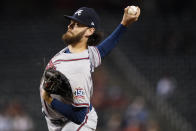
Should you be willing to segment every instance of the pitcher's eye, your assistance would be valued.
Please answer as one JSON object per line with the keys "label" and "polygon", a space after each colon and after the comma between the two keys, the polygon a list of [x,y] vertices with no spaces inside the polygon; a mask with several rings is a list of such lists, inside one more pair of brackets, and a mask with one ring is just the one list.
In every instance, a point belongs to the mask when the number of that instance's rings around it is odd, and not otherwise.
{"label": "pitcher's eye", "polygon": [[76,23],[76,26],[79,27],[84,27],[86,26],[80,23]]}
{"label": "pitcher's eye", "polygon": [[81,25],[82,24],[76,23],[76,26],[80,27]]}

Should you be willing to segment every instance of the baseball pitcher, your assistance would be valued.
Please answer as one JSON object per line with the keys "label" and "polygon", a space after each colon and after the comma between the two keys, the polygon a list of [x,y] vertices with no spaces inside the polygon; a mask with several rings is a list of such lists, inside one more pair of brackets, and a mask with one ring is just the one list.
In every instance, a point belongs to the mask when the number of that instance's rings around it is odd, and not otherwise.
{"label": "baseball pitcher", "polygon": [[90,102],[90,100],[93,94],[93,84],[91,76],[95,68],[96,68],[100,65],[102,60],[115,46],[119,40],[122,34],[126,31],[128,26],[137,20],[140,14],[140,9],[138,6],[136,13],[132,14],[128,13],[129,6],[124,9],[124,14],[120,24],[117,27],[105,40],[100,43],[101,36],[98,30],[100,26],[100,22],[99,17],[94,9],[86,7],[82,7],[77,10],[72,16],[65,15],[65,18],[71,20],[67,31],[62,37],[63,41],[68,45],[59,52],[51,59],[47,65],[42,78],[40,86],[40,92],[42,107],[42,111],[45,117],[49,131],[95,131],[97,126],[97,122],[98,118],[95,110],[93,106]]}

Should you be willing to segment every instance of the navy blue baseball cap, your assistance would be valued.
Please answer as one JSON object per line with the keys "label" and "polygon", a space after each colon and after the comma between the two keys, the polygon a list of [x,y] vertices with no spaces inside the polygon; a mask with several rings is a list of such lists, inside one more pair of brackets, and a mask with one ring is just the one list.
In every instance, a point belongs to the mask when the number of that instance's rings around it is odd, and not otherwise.
{"label": "navy blue baseball cap", "polygon": [[92,27],[98,29],[100,25],[99,26],[100,22],[100,19],[98,15],[94,9],[92,8],[84,7],[82,7],[78,9],[72,16],[64,15],[64,17],[75,21],[81,24],[85,25],[89,27]]}

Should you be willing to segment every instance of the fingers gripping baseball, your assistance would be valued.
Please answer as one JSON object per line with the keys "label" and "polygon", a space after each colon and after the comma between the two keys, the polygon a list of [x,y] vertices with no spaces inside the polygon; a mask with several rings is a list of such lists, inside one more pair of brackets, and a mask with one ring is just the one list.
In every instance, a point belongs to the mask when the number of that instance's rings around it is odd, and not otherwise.
{"label": "fingers gripping baseball", "polygon": [[134,22],[137,21],[140,15],[140,8],[137,6],[128,6],[124,9],[124,13],[121,23],[122,24],[125,26],[128,26]]}

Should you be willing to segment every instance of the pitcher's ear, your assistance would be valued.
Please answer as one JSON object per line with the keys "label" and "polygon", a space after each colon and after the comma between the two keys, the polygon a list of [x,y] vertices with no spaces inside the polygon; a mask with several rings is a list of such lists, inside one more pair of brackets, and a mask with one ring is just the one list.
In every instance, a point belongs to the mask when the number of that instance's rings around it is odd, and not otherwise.
{"label": "pitcher's ear", "polygon": [[88,28],[85,34],[85,35],[89,37],[90,36],[95,32],[95,28]]}

